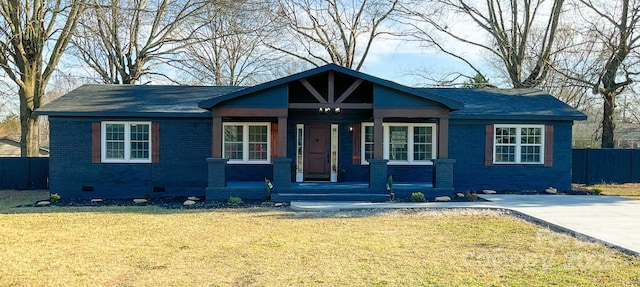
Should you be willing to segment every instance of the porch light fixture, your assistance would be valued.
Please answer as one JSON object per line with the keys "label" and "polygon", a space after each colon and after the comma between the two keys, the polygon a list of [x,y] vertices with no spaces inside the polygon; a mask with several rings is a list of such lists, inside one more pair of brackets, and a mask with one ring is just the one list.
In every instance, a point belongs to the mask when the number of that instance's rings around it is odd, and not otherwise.
{"label": "porch light fixture", "polygon": [[331,108],[329,107],[321,107],[320,109],[319,107],[319,112],[324,114],[330,112],[331,110]]}
{"label": "porch light fixture", "polygon": [[334,107],[334,113],[337,114],[341,112],[341,108],[340,107],[336,107],[335,109]]}

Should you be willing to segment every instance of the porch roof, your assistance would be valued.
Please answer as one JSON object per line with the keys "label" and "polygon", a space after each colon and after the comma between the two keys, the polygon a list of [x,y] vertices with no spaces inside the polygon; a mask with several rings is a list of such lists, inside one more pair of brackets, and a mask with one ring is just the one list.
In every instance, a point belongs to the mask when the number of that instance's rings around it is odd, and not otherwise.
{"label": "porch roof", "polygon": [[283,85],[319,74],[331,71],[343,74],[395,90],[402,92],[424,99],[439,103],[452,110],[456,110],[464,108],[464,104],[454,99],[449,98],[434,94],[424,90],[409,87],[390,81],[356,71],[333,64],[328,64],[323,66],[295,74],[275,80],[261,84],[214,97],[199,102],[198,106],[202,108],[210,110],[217,105],[224,102],[275,87]]}

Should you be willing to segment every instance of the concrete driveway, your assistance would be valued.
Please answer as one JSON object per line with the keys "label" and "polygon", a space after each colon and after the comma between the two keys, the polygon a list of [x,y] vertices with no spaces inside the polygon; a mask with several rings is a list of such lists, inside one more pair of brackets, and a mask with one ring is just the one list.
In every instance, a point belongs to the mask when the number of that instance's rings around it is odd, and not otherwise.
{"label": "concrete driveway", "polygon": [[545,195],[482,195],[488,202],[390,203],[336,202],[291,202],[291,208],[296,211],[328,211],[366,209],[421,208],[494,208],[511,210],[521,214],[533,221],[568,233],[585,240],[597,241],[632,255],[640,256],[640,201],[616,196]]}

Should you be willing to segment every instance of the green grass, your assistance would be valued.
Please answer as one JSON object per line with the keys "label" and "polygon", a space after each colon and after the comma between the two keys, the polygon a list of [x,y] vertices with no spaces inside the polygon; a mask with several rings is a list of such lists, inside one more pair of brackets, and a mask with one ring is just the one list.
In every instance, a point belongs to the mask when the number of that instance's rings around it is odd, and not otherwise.
{"label": "green grass", "polygon": [[[426,211],[412,210],[385,212],[368,211],[333,213],[295,213],[285,210],[262,208],[199,210],[195,209],[171,210],[154,207],[69,207],[13,208],[5,206],[0,217],[0,286],[551,286],[640,286],[640,260],[593,243],[586,243],[495,211],[449,210]],[[0,206],[17,199],[5,200],[0,191]]]}

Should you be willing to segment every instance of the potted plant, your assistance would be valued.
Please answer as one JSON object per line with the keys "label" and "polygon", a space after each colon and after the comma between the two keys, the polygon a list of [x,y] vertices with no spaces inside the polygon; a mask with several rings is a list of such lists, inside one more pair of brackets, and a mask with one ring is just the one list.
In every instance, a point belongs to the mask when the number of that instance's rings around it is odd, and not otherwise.
{"label": "potted plant", "polygon": [[390,200],[390,201],[394,201],[395,193],[394,195],[393,188],[393,178],[391,174],[388,178],[387,187],[388,192],[389,190]]}
{"label": "potted plant", "polygon": [[273,185],[269,179],[265,178],[265,185],[266,197],[266,201],[271,201],[271,191],[273,187]]}

